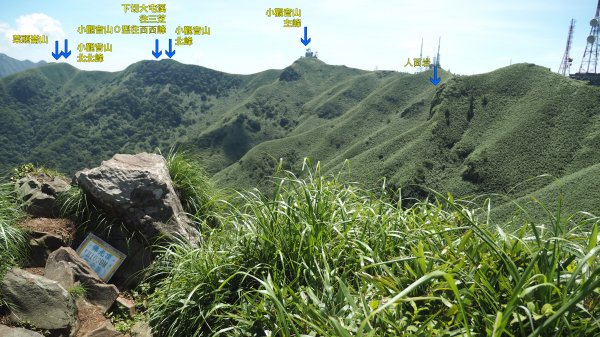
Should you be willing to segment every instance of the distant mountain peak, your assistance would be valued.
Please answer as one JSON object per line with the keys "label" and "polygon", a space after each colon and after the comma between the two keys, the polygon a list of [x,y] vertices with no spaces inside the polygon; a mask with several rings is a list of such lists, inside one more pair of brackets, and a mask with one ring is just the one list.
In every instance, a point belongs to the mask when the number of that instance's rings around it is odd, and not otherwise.
{"label": "distant mountain peak", "polygon": [[13,74],[29,69],[45,65],[48,64],[44,61],[40,61],[36,63],[28,60],[21,61],[13,58],[5,54],[0,53],[0,78],[12,75]]}

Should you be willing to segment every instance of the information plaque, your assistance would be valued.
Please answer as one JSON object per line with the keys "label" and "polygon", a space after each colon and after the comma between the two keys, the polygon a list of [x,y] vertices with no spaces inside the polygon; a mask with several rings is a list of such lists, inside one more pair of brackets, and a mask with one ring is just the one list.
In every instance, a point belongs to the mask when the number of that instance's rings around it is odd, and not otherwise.
{"label": "information plaque", "polygon": [[115,272],[126,258],[126,255],[116,249],[98,237],[91,233],[90,233],[77,249],[77,252],[82,259],[84,259],[103,281],[108,282]]}

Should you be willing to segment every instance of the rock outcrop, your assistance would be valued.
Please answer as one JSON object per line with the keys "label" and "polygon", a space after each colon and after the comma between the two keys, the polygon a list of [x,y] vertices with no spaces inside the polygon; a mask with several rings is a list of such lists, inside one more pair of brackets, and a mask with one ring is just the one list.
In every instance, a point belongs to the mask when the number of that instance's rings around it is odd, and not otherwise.
{"label": "rock outcrop", "polygon": [[[73,180],[85,193],[86,200],[77,200],[77,205],[86,204],[72,219],[55,218],[59,213],[55,199],[72,186],[63,179],[42,174],[31,174],[17,181],[15,187],[19,199],[26,210],[33,216],[20,224],[21,228],[29,234],[30,250],[26,266],[29,271],[13,268],[0,281],[1,300],[7,303],[10,320],[5,323],[11,326],[0,325],[0,336],[39,337],[38,331],[53,337],[123,337],[104,315],[108,312],[123,313],[131,317],[136,315],[136,302],[121,298],[118,302],[119,289],[129,289],[138,285],[155,256],[154,244],[181,240],[198,246],[201,236],[186,214],[175,190],[168,171],[166,160],[160,155],[142,153],[136,155],[118,154],[98,167],[77,172]],[[75,250],[91,232],[125,255],[125,259],[107,284]],[[90,264],[107,267],[111,256],[103,250],[99,242],[97,246],[88,246],[85,257],[95,259]],[[137,337],[151,337],[153,333],[147,322],[137,322],[128,336]],[[23,325],[32,327],[33,331],[14,327]]]}
{"label": "rock outcrop", "polygon": [[67,291],[57,282],[41,276],[35,275],[20,269],[14,268],[5,275],[0,286],[0,290],[4,300],[8,303],[11,313],[10,318],[14,323],[26,322],[42,330],[49,330],[52,334],[62,336],[73,336],[78,324],[75,302]]}
{"label": "rock outcrop", "polygon": [[72,243],[76,229],[76,224],[68,219],[48,218],[39,217],[28,219],[18,225],[21,229],[28,233],[29,241],[29,253],[28,260],[25,267],[45,267],[48,256],[54,251],[61,247],[67,247]]}
{"label": "rock outcrop", "polygon": [[85,297],[89,302],[102,308],[105,313],[113,304],[119,295],[117,287],[111,284],[107,284],[99,278],[92,268],[72,249],[68,247],[62,247],[55,251],[48,257],[45,268],[45,277],[58,282],[65,288],[70,289],[79,283],[85,290]]}
{"label": "rock outcrop", "polygon": [[185,214],[173,186],[164,157],[155,154],[141,153],[136,155],[122,154],[116,154],[112,159],[102,162],[101,167],[76,172],[76,181],[100,206],[122,219],[132,230],[140,232],[150,241],[161,236],[183,238],[196,245],[199,240],[199,232],[189,225],[189,220]]}
{"label": "rock outcrop", "polygon": [[110,228],[94,230],[94,234],[102,238],[115,248],[128,256],[110,281],[115,284],[122,290],[136,286],[143,277],[142,271],[149,266],[153,258],[152,244],[160,240],[184,239],[194,245],[199,244],[200,232],[191,226],[173,186],[165,160],[161,155],[141,153],[135,155],[117,154],[111,159],[103,162],[99,167],[76,172],[75,181],[90,197],[93,202],[114,217],[122,221],[125,226],[114,226]]}
{"label": "rock outcrop", "polygon": [[44,174],[33,175],[31,174],[16,182],[16,187],[17,197],[22,203],[24,210],[34,216],[41,217],[56,217],[60,211],[56,206],[56,197],[61,193],[70,189],[70,183],[59,177],[54,177]]}

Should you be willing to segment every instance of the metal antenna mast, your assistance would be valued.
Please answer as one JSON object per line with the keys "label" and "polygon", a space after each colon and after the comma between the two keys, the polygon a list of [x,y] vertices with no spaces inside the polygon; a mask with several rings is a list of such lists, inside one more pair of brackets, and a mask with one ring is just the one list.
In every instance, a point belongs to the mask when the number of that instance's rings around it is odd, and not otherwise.
{"label": "metal antenna mast", "polygon": [[600,9],[600,0],[599,0],[594,18],[590,22],[591,29],[589,35],[587,39],[587,43],[582,62],[580,68],[579,73],[588,73],[596,74],[597,72],[599,53],[600,52],[598,43],[599,37]]}
{"label": "metal antenna mast", "polygon": [[[435,63],[435,65],[439,67],[440,65],[440,51],[441,41],[441,37],[439,37],[438,48],[437,55]],[[600,3],[600,0],[599,1]]]}
{"label": "metal antenna mast", "polygon": [[420,59],[421,65],[419,68],[419,72],[423,71],[423,52],[422,54],[423,50],[423,37],[422,39],[420,55]]}
{"label": "metal antenna mast", "polygon": [[570,74],[570,68],[572,64],[573,60],[570,56],[570,52],[572,44],[572,40],[574,31],[575,20],[573,19],[572,18],[569,30],[567,43],[565,53],[558,72],[564,76],[566,76]]}

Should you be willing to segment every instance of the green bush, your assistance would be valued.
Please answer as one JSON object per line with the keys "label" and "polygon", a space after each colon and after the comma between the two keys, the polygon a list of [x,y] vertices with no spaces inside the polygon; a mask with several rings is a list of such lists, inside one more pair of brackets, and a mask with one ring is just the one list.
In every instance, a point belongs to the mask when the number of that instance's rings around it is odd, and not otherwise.
{"label": "green bush", "polygon": [[289,173],[277,181],[274,194],[268,197],[256,191],[241,194],[241,200],[222,219],[224,226],[211,230],[200,248],[194,248],[183,242],[163,247],[161,257],[151,272],[155,288],[149,299],[150,323],[164,336],[397,336],[404,335],[427,336],[506,336],[591,336],[600,334],[600,279],[598,235],[598,219],[558,218],[547,223],[511,223],[500,226],[488,223],[488,203],[479,208],[473,204],[440,195],[432,202],[419,202],[408,208],[377,197],[371,192],[333,177],[322,178],[318,164],[315,170],[304,169],[307,178],[302,180]]}
{"label": "green bush", "polygon": [[10,177],[10,182],[15,182],[29,175],[39,176],[44,175],[52,177],[59,177],[63,179],[68,180],[68,178],[63,174],[53,169],[48,168],[43,166],[37,166],[31,163],[27,163],[20,165],[12,170]]}
{"label": "green bush", "polygon": [[19,166],[13,169],[10,179],[13,182],[15,182],[22,178],[26,177],[29,174],[35,172],[35,166],[31,163],[27,163]]}

